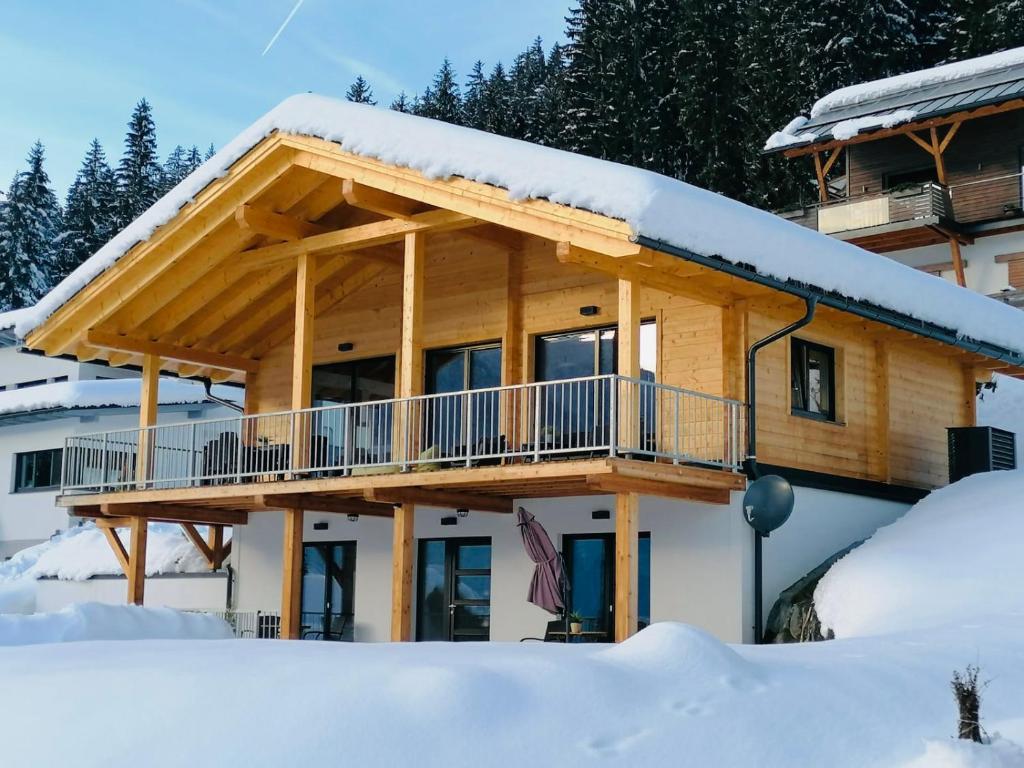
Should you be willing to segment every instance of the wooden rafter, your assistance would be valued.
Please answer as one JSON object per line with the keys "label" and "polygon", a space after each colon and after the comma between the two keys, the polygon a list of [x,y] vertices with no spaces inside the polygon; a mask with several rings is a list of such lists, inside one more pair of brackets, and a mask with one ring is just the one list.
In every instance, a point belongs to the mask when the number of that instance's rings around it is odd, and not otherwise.
{"label": "wooden rafter", "polygon": [[351,514],[380,517],[393,517],[393,506],[388,503],[374,503],[358,498],[330,496],[311,494],[284,494],[260,495],[255,501],[258,506],[268,509],[276,509],[299,508],[310,511],[349,515]]}
{"label": "wooden rafter", "polygon": [[292,241],[316,235],[323,234],[328,231],[326,227],[294,217],[255,207],[248,204],[243,204],[236,209],[235,220],[241,228],[255,234],[262,235],[281,240]]}
{"label": "wooden rafter", "polygon": [[343,179],[342,186],[344,199],[349,205],[397,219],[410,219],[414,213],[421,205],[415,201],[348,179]]}
{"label": "wooden rafter", "polygon": [[364,493],[364,498],[368,501],[380,504],[413,504],[452,509],[468,509],[478,511],[500,513],[511,513],[513,509],[513,499],[484,494],[463,492],[455,490],[437,490],[417,488],[368,489]]}
{"label": "wooden rafter", "polygon": [[179,525],[187,537],[212,567],[214,560],[214,552],[208,544],[199,533],[195,527],[195,524],[184,522]]}
{"label": "wooden rafter", "polygon": [[128,553],[115,527],[100,526],[100,529],[106,538],[118,561],[122,569],[123,573],[127,576],[129,569],[129,558]]}
{"label": "wooden rafter", "polygon": [[88,330],[85,335],[85,343],[94,348],[129,352],[133,354],[153,355],[164,359],[196,364],[233,371],[241,371],[255,374],[259,368],[259,361],[236,355],[215,352],[193,347],[183,347],[168,343],[136,338],[94,330]]}
{"label": "wooden rafter", "polygon": [[201,507],[191,507],[169,504],[129,503],[107,503],[100,505],[99,513],[105,516],[118,518],[135,517],[143,517],[156,522],[190,523],[232,525],[245,525],[248,520],[248,512],[241,511]]}

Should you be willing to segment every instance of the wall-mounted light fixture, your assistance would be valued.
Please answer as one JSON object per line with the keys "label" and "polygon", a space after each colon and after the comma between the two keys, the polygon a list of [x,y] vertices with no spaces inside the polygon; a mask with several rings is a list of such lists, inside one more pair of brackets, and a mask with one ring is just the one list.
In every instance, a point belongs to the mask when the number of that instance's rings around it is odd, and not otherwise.
{"label": "wall-mounted light fixture", "polygon": [[350,342],[343,342],[338,344],[338,352],[349,352],[354,350],[354,343]]}
{"label": "wall-mounted light fixture", "polygon": [[313,530],[317,531],[328,530],[328,521],[318,521],[313,523]]}
{"label": "wall-mounted light fixture", "polygon": [[592,520],[606,520],[610,519],[610,510],[604,509],[597,510],[592,510]]}
{"label": "wall-mounted light fixture", "polygon": [[586,317],[595,316],[599,314],[599,307],[595,305],[587,305],[579,307],[579,314]]}
{"label": "wall-mounted light fixture", "polygon": [[353,513],[351,513],[347,515],[347,517],[348,521],[353,522],[357,522],[359,519],[359,514]]}
{"label": "wall-mounted light fixture", "polygon": [[456,516],[445,516],[441,518],[440,523],[443,526],[450,526],[457,525],[458,519]]}
{"label": "wall-mounted light fixture", "polygon": [[463,519],[467,518],[469,514],[469,510],[466,508],[459,508],[455,511],[458,518],[463,518]]}

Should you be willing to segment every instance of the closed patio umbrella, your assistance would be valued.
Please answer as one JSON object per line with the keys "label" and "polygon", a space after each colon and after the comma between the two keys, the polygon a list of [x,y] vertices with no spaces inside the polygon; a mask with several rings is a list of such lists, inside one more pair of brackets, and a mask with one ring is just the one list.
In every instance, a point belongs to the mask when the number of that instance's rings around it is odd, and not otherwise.
{"label": "closed patio umbrella", "polygon": [[564,594],[564,576],[560,554],[555,548],[547,532],[531,513],[520,507],[517,513],[517,522],[527,554],[536,565],[527,596],[528,601],[553,614],[561,613],[565,607]]}

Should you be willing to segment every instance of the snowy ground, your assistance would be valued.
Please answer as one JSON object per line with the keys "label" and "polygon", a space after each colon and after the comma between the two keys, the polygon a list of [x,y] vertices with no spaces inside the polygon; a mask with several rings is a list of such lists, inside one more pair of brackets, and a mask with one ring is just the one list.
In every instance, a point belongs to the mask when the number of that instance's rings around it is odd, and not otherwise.
{"label": "snowy ground", "polygon": [[[948,684],[951,671],[976,661],[991,681],[982,704],[985,728],[1024,742],[1024,615],[952,626],[941,631],[803,645],[731,648],[686,625],[658,623],[619,647],[545,644],[429,644],[385,645],[241,640],[90,642],[22,646],[0,650],[0,672],[5,700],[18,702],[0,717],[0,743],[13,764],[47,766],[268,766],[326,764],[361,766],[579,766],[600,764],[630,766],[906,766],[930,752],[930,765],[1022,765],[1024,754],[1005,744],[1006,762],[943,762],[937,752],[950,749],[957,715]],[[975,751],[992,758],[996,749],[978,746]]]}

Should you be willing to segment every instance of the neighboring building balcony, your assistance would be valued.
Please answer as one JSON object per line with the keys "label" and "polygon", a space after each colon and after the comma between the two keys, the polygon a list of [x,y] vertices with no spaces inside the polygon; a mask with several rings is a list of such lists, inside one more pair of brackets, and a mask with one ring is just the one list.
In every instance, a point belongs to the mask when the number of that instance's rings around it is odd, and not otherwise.
{"label": "neighboring building balcony", "polygon": [[903,186],[881,192],[830,200],[779,214],[792,221],[876,252],[884,252],[947,242],[952,238],[968,244],[981,231],[980,224],[997,231],[1021,218],[1021,174],[1011,174],[992,178],[964,182],[946,186],[933,182]]}
{"label": "neighboring building balcony", "polygon": [[[602,491],[591,476],[606,471],[594,463],[623,462],[642,468],[631,475],[704,487],[708,471],[732,477],[744,458],[746,408],[743,403],[646,380],[606,375],[331,406],[67,437],[61,489],[71,503],[82,503],[82,494],[112,498],[145,492],[149,501],[199,501],[239,495],[231,487],[256,494],[269,485],[300,487],[302,491],[358,496],[374,485],[400,486],[481,485],[486,492],[508,497]],[[722,479],[721,488],[736,487],[735,478]]]}

